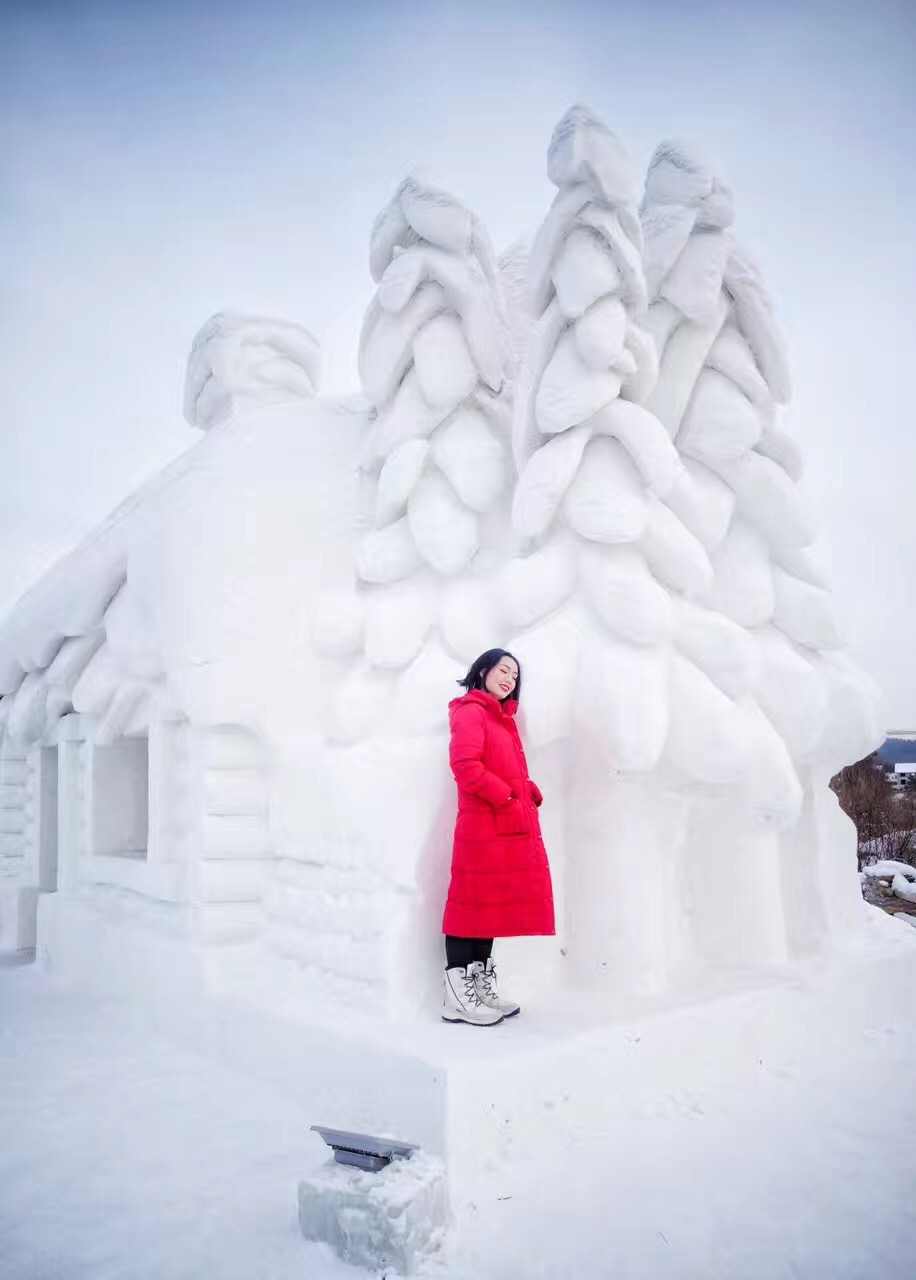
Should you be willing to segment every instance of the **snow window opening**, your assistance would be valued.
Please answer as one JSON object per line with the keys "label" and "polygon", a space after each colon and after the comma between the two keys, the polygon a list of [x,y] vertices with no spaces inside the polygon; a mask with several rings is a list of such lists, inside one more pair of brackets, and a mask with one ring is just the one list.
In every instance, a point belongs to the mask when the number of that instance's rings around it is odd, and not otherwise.
{"label": "snow window opening", "polygon": [[39,884],[43,891],[54,891],[57,885],[59,803],[58,762],[58,748],[54,746],[41,748],[39,807]]}
{"label": "snow window opening", "polygon": [[149,839],[149,750],[147,737],[122,738],[111,745],[95,747],[93,765],[93,854],[97,856],[117,856],[138,860],[147,859]]}

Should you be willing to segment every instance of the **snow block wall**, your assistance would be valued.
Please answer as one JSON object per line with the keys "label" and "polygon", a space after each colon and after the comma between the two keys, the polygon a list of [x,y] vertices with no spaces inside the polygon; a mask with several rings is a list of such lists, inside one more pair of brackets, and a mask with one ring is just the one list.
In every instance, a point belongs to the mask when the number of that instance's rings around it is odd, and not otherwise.
{"label": "snow block wall", "polygon": [[664,143],[652,159],[643,193],[621,142],[587,108],[575,107],[557,124],[546,161],[556,195],[531,246],[516,245],[497,259],[481,221],[450,193],[417,176],[402,182],[371,228],[369,266],[376,288],[359,335],[359,397],[319,399],[320,355],[315,337],[295,323],[220,311],[193,340],[183,409],[201,437],[34,587],[0,629],[0,946],[35,946],[35,902],[47,891],[176,939],[208,973],[257,1003],[292,989],[306,1018],[319,1000],[397,1016],[435,1007],[455,796],[447,765],[447,705],[471,659],[494,644],[512,648],[525,670],[522,728],[545,800],[543,819],[557,893],[559,938],[535,944],[546,980],[630,994],[697,990],[730,968],[766,970],[850,937],[860,916],[853,835],[826,782],[880,741],[872,685],[845,655],[799,494],[800,450],[779,419],[790,392],[786,358],[761,276],[735,242],[732,192],[690,148]]}

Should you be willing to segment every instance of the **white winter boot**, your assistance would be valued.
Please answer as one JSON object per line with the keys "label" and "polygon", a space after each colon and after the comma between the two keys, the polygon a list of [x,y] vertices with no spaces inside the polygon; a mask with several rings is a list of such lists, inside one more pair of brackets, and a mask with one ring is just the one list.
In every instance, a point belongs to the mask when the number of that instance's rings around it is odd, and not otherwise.
{"label": "white winter boot", "polygon": [[504,1014],[498,1009],[485,1005],[478,990],[477,979],[477,971],[483,969],[480,964],[472,964],[467,970],[463,967],[450,968],[445,971],[442,1019],[449,1022],[463,1022],[478,1026],[492,1026],[502,1021]]}
{"label": "white winter boot", "polygon": [[500,999],[498,993],[496,971],[492,958],[488,958],[485,967],[481,962],[476,962],[470,968],[475,971],[475,984],[482,1003],[488,1008],[499,1012],[504,1017],[510,1017],[520,1012],[520,1007],[516,1002]]}

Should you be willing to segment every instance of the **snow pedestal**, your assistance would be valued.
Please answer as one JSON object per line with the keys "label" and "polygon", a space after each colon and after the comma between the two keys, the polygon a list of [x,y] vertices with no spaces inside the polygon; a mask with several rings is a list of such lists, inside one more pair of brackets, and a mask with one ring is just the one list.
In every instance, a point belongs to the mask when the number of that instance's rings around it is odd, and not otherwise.
{"label": "snow pedestal", "polygon": [[610,781],[595,778],[586,768],[587,761],[575,761],[574,799],[569,818],[579,857],[567,867],[566,922],[565,938],[572,982],[583,989],[650,994],[664,990],[683,961],[687,940],[682,937],[682,907],[678,879],[687,807],[686,799],[648,788],[641,779],[618,776]]}
{"label": "snow pedestal", "polygon": [[330,1244],[346,1262],[379,1270],[394,1270],[404,1276],[412,1274],[419,1263],[441,1244],[448,1222],[448,1196],[444,1166],[434,1158],[418,1153],[408,1160],[395,1160],[377,1174],[340,1164],[331,1159],[298,1186],[299,1224],[306,1239]]}
{"label": "snow pedestal", "polygon": [[28,954],[34,949],[36,940],[35,928],[36,907],[40,890],[34,887],[13,885],[12,887],[0,885],[0,955]]}

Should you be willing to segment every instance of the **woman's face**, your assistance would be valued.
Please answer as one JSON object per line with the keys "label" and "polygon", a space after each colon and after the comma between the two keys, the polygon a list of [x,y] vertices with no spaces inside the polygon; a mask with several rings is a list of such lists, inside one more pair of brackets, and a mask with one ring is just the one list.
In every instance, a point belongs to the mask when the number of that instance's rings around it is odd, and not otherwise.
{"label": "woman's face", "polygon": [[485,689],[498,699],[503,700],[509,697],[514,693],[518,678],[518,667],[515,661],[509,657],[504,657],[493,667],[486,674],[484,685]]}

